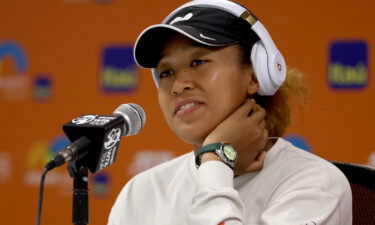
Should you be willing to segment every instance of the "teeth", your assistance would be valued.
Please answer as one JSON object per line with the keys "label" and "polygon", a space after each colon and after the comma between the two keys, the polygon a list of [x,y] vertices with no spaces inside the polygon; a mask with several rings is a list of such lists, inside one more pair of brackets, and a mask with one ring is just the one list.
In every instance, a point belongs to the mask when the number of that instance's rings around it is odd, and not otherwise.
{"label": "teeth", "polygon": [[181,106],[179,110],[185,110],[197,104],[193,103],[188,103],[188,104]]}

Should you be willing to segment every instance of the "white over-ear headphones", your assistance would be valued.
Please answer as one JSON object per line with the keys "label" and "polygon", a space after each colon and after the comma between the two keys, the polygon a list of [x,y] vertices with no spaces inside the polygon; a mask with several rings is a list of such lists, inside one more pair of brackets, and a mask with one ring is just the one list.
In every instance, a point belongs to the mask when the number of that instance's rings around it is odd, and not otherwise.
{"label": "white over-ear headphones", "polygon": [[[251,61],[254,72],[259,84],[258,94],[270,96],[275,94],[277,90],[284,82],[286,75],[286,64],[284,58],[275,45],[267,30],[257,18],[257,17],[248,10],[240,5],[227,0],[194,0],[181,6],[175,10],[164,19],[162,23],[164,24],[179,11],[184,8],[194,6],[219,9],[227,12],[244,19],[251,25],[251,29],[257,34],[260,40],[254,44],[251,50]],[[158,87],[158,76],[156,68],[153,68],[152,71],[155,83]]]}

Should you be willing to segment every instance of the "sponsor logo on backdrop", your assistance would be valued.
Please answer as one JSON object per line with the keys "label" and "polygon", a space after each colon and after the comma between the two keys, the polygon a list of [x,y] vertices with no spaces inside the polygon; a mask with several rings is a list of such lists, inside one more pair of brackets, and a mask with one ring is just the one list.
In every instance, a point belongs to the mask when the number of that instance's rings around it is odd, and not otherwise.
{"label": "sponsor logo on backdrop", "polygon": [[[33,143],[28,151],[26,162],[26,171],[24,175],[24,182],[27,186],[38,187],[40,181],[41,173],[45,165],[57,152],[61,150],[69,144],[70,144],[69,140],[65,137],[59,136],[49,142],[47,141],[41,141]],[[71,189],[71,179],[66,168],[58,168],[49,173],[46,178],[45,186],[50,186],[57,187],[64,190],[63,191]]]}
{"label": "sponsor logo on backdrop", "polygon": [[96,3],[103,4],[108,4],[113,2],[113,0],[95,0]]}
{"label": "sponsor logo on backdrop", "polygon": [[371,152],[373,153],[370,153],[368,161],[367,165],[368,164],[370,166],[375,167],[375,152]]}
{"label": "sponsor logo on backdrop", "polygon": [[132,163],[129,165],[128,170],[129,175],[133,176],[134,175],[143,171],[159,164],[167,161],[170,160],[176,156],[171,151],[165,150],[142,150],[138,152],[137,152],[134,157]]}
{"label": "sponsor logo on backdrop", "polygon": [[51,86],[52,84],[51,79],[49,76],[45,75],[38,75],[34,80],[34,90],[33,95],[35,100],[40,101],[46,101],[50,99],[52,95],[52,90]]}
{"label": "sponsor logo on backdrop", "polygon": [[30,81],[26,74],[28,63],[26,54],[21,45],[15,42],[9,41],[0,42],[0,98],[11,101],[16,100],[22,100],[26,99],[29,95]]}
{"label": "sponsor logo on backdrop", "polygon": [[329,51],[329,58],[328,79],[329,87],[336,90],[343,89],[341,90],[352,89],[362,89],[366,87],[368,83],[369,78],[368,61],[368,47],[365,41],[357,40],[359,41],[336,41],[331,43]]}
{"label": "sponsor logo on backdrop", "polygon": [[105,172],[101,172],[97,174],[93,174],[90,178],[90,182],[89,185],[91,185],[90,192],[95,197],[106,197],[110,194],[111,188],[111,179],[109,173]]}
{"label": "sponsor logo on backdrop", "polygon": [[287,135],[283,138],[290,142],[295,146],[304,150],[308,152],[313,153],[312,149],[309,144],[307,140],[303,137],[299,135],[295,134],[291,134]]}
{"label": "sponsor logo on backdrop", "polygon": [[104,48],[102,55],[102,60],[101,64],[100,77],[99,75],[101,89],[106,92],[115,93],[125,93],[134,92],[137,87],[139,82],[137,69],[136,64],[133,58],[133,47],[127,46],[113,46]]}
{"label": "sponsor logo on backdrop", "polygon": [[0,152],[0,183],[5,183],[9,181],[11,176],[12,170],[11,158],[9,154],[10,153],[4,152]]}

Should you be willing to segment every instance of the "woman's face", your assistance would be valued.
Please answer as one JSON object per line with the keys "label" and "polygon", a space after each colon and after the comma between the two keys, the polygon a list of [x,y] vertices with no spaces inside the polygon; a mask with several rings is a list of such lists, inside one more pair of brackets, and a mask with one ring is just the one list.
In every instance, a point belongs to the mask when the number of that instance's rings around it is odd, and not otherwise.
{"label": "woman's face", "polygon": [[198,45],[193,41],[181,35],[175,35],[168,40],[162,50],[162,56],[157,66],[158,73],[160,80],[158,92],[159,103],[168,124],[173,131],[179,138],[188,143],[195,145],[200,146],[209,133],[219,124],[240,106],[246,98],[254,94],[257,90],[258,86],[252,79],[252,71],[250,67],[243,65],[243,61],[240,56],[240,50],[238,46],[230,46],[218,48],[208,48]]}

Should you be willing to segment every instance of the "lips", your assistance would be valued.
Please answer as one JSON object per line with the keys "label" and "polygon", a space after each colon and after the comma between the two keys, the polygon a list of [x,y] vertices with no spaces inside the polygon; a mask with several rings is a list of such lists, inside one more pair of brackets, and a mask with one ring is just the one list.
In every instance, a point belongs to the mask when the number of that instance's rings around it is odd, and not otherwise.
{"label": "lips", "polygon": [[185,99],[187,100],[183,100],[177,103],[174,111],[174,115],[182,115],[195,110],[197,108],[203,103],[197,100],[189,99]]}

